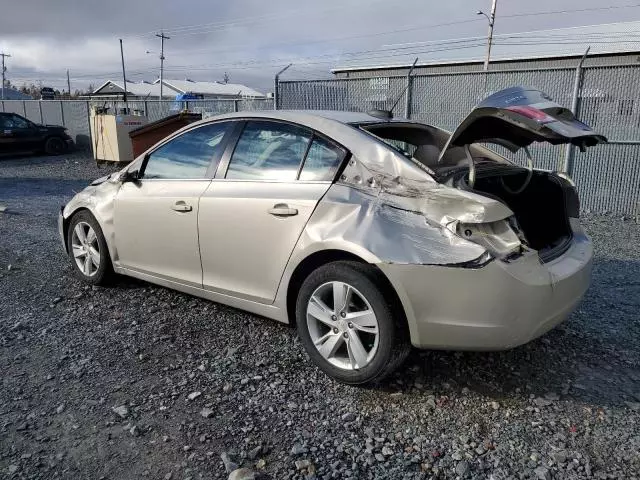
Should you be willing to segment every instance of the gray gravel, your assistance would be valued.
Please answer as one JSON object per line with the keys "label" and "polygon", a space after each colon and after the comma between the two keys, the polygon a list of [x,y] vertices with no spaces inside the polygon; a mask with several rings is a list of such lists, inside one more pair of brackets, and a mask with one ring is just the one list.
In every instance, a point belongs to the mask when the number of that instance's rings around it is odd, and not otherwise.
{"label": "gray gravel", "polygon": [[499,353],[413,352],[402,371],[376,388],[355,388],[336,384],[318,371],[307,359],[293,329],[243,312],[124,277],[112,288],[90,288],[74,279],[57,237],[56,215],[60,205],[90,180],[106,173],[82,157],[0,159],[0,204],[9,207],[0,216],[0,367],[3,371],[0,392],[0,478],[212,479],[245,478],[297,479],[444,478],[636,478],[640,476],[640,227],[627,219],[592,216],[583,220],[598,249],[592,287],[580,309],[564,324],[530,345]]}

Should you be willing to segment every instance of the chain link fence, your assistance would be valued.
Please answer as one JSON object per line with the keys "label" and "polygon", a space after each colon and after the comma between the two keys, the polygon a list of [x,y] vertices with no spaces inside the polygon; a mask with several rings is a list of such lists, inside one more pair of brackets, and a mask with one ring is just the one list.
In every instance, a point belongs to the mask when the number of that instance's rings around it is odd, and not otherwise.
{"label": "chain link fence", "polygon": [[[439,73],[426,75],[341,79],[279,82],[277,99],[245,100],[199,100],[184,102],[149,100],[128,101],[129,110],[154,121],[179,111],[184,107],[207,116],[237,111],[270,110],[276,105],[280,109],[367,111],[374,109],[392,109],[395,117],[406,117],[452,131],[480,101],[492,93],[513,85],[531,86],[548,94],[558,103],[568,108],[576,104],[578,117],[609,138],[609,144],[594,147],[582,153],[562,145],[535,144],[530,148],[536,168],[567,171],[576,182],[581,195],[583,210],[638,215],[640,207],[640,65],[619,65],[570,68],[527,69],[483,72]],[[107,106],[115,113],[126,106],[122,101],[5,101],[0,103],[0,111],[19,113],[36,122],[67,126],[79,147],[90,149],[89,114],[92,105]],[[522,151],[515,155],[500,151],[523,165],[526,159]]]}
{"label": "chain link fence", "polygon": [[[279,84],[278,107],[288,109],[329,109],[363,111],[393,108],[394,115],[431,124],[452,131],[476,105],[490,94],[513,85],[524,85],[536,88],[548,94],[560,105],[571,109],[577,92],[577,114],[579,118],[607,137],[610,143],[591,148],[582,153],[571,147],[541,143],[532,145],[530,149],[536,168],[567,172],[575,181],[581,196],[582,210],[601,213],[610,212],[631,215],[640,214],[640,65],[619,65],[576,68],[555,68],[481,72],[441,73],[408,77],[379,77],[310,81],[284,81]],[[527,162],[522,150],[514,155],[493,145],[491,148],[523,165]],[[579,89],[574,92],[576,79]]]}

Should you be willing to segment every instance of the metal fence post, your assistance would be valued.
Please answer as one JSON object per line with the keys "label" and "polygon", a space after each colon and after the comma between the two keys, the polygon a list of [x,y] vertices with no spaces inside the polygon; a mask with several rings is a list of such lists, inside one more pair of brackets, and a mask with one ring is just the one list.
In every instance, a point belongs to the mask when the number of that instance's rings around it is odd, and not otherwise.
{"label": "metal fence post", "polygon": [[0,104],[2,107],[2,112],[6,112],[5,111],[4,101],[2,100],[0,100]]}
{"label": "metal fence post", "polygon": [[27,101],[23,100],[23,109],[25,119],[27,117],[26,102]]}
{"label": "metal fence post", "polygon": [[145,99],[143,106],[144,112],[144,116],[147,117],[148,117],[148,103]]}
{"label": "metal fence post", "polygon": [[406,78],[406,85],[405,108],[405,118],[409,120],[411,113],[412,89],[412,74],[415,67],[418,61],[418,58],[416,58],[408,72]]}
{"label": "metal fence post", "polygon": [[[579,114],[580,100],[582,86],[583,68],[583,64],[591,47],[587,47],[587,48],[576,68],[574,80],[574,84],[572,96],[572,105],[571,110],[576,117],[577,118]],[[573,144],[568,144],[565,149],[564,159],[561,171],[571,176],[573,171],[573,162],[575,154],[575,148]]]}
{"label": "metal fence post", "polygon": [[411,112],[412,92],[412,77],[409,75],[407,75],[406,80],[406,87],[405,110],[405,118],[410,119]]}
{"label": "metal fence post", "polygon": [[290,68],[292,64],[289,64],[278,72],[275,76],[274,81],[274,110],[278,110],[279,106],[279,76],[285,71],[289,68]]}
{"label": "metal fence post", "polygon": [[95,151],[94,153],[94,142],[92,134],[91,124],[90,107],[90,103],[91,102],[87,101],[85,102],[86,108],[86,113],[88,128],[89,136],[90,148],[89,150],[95,159],[97,158],[96,153]]}
{"label": "metal fence post", "polygon": [[62,100],[60,101],[59,102],[60,109],[61,115],[62,125],[66,127],[64,112],[63,104]]}
{"label": "metal fence post", "polygon": [[42,102],[40,101],[38,102],[39,106],[39,110],[41,122],[41,124],[44,124],[44,121],[42,107]]}
{"label": "metal fence post", "polygon": [[236,99],[234,101],[234,112],[238,112],[239,110],[239,104],[240,100]]}

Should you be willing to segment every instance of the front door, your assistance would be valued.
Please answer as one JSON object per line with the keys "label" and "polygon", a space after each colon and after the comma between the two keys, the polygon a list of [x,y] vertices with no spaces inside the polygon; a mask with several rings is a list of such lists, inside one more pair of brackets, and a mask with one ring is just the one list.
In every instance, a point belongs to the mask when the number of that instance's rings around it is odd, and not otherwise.
{"label": "front door", "polygon": [[315,207],[329,187],[345,154],[343,149],[301,127],[289,124],[262,120],[247,122],[241,134],[226,171],[218,174],[201,198],[199,213],[199,229],[204,288],[220,293],[239,297],[262,303],[273,303],[282,274],[294,247]]}
{"label": "front door", "polygon": [[212,123],[192,129],[170,140],[149,154],[143,164],[137,182],[125,182],[116,196],[114,218],[116,234],[115,241],[119,265],[133,271],[152,275],[160,278],[198,287],[202,286],[202,272],[198,239],[198,220],[199,200],[211,182],[211,177],[224,146],[224,139],[230,123]]}
{"label": "front door", "polygon": [[16,114],[8,114],[0,116],[0,153],[11,153],[31,151],[37,150],[40,146],[41,139],[37,129],[33,123],[22,117]]}

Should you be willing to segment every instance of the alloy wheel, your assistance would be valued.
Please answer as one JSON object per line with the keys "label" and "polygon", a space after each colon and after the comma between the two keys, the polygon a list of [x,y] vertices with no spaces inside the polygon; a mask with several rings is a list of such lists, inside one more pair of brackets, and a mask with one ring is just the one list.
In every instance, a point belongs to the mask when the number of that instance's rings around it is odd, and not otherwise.
{"label": "alloy wheel", "polygon": [[78,268],[85,276],[90,277],[94,276],[98,271],[101,259],[100,246],[94,229],[87,223],[81,221],[76,224],[73,231],[71,242],[72,251],[74,259]]}
{"label": "alloy wheel", "polygon": [[356,370],[361,369],[371,362],[378,348],[379,336],[379,328],[376,316],[368,300],[354,287],[344,282],[332,281],[321,285],[314,291],[309,300],[307,307],[307,325],[311,340],[320,354],[332,365],[345,370]]}

